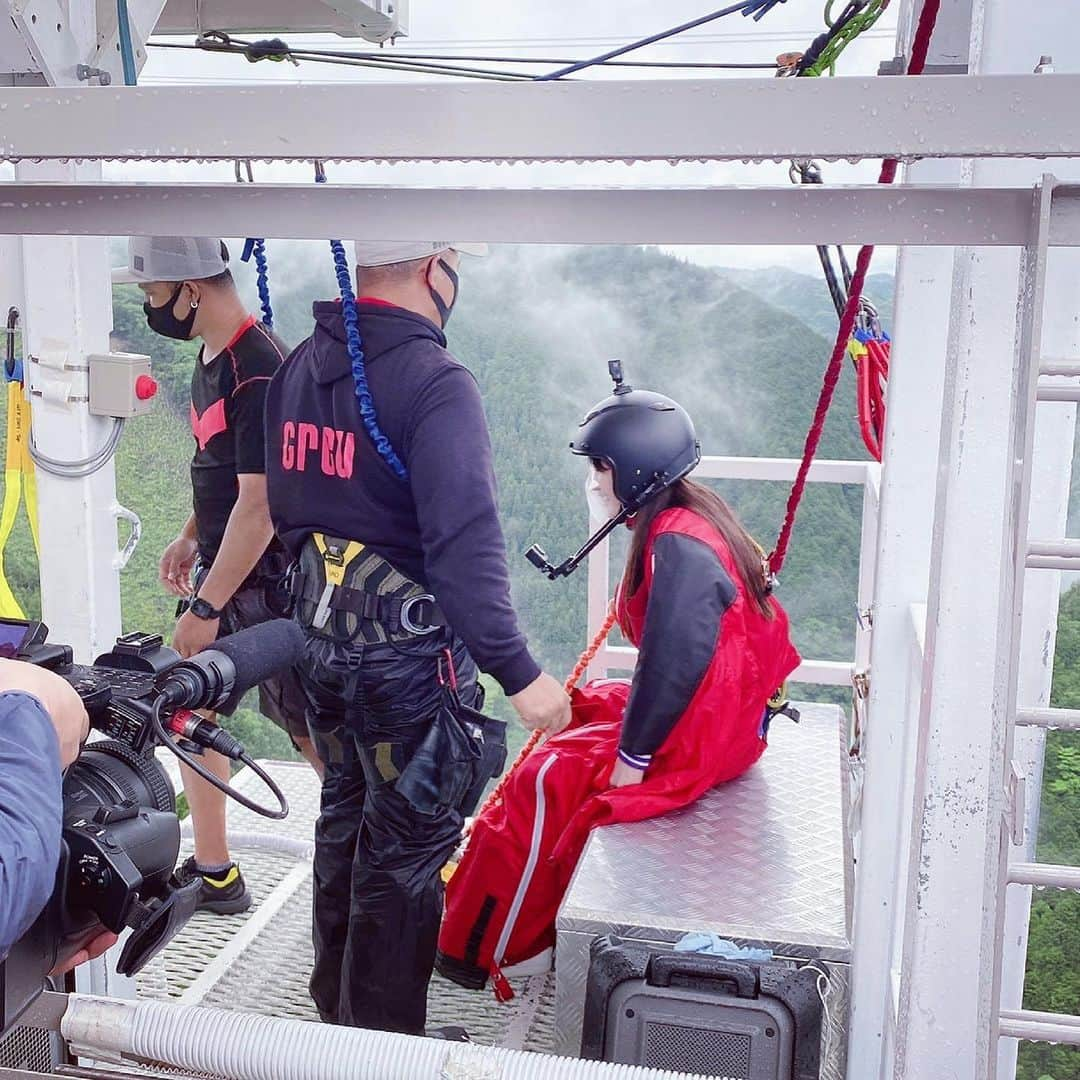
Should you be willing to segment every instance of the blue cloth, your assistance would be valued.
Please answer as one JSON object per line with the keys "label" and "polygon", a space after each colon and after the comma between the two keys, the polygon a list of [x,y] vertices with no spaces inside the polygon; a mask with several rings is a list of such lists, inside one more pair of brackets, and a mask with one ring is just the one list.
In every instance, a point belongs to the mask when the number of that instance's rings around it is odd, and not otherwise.
{"label": "blue cloth", "polygon": [[35,696],[16,691],[0,692],[0,960],[6,956],[12,944],[26,932],[45,905],[53,890],[60,851],[62,812],[61,772],[58,741],[51,719]]}
{"label": "blue cloth", "polygon": [[732,960],[740,960],[762,963],[772,960],[773,953],[770,949],[740,946],[729,940],[720,938],[717,934],[709,932],[693,932],[685,935],[674,945],[674,951],[702,953]]}

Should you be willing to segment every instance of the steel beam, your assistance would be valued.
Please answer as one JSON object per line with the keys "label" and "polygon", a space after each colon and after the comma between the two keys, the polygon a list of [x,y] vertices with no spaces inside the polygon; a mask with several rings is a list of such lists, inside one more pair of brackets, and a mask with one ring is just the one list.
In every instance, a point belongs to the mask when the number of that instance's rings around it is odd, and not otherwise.
{"label": "steel beam", "polygon": [[[811,659],[801,662],[788,678],[788,683],[836,686],[850,689],[855,668],[852,662]],[[638,650],[632,646],[607,645],[597,657],[601,670],[632,670],[636,663]]]}
{"label": "steel beam", "polygon": [[[848,1076],[862,1080],[894,1079],[892,1064],[897,1017],[893,978],[898,984],[909,890],[908,850],[912,839],[912,809],[919,686],[912,684],[912,665],[918,672],[924,647],[934,503],[931,479],[937,468],[951,301],[949,285],[953,267],[953,249],[920,245],[902,248],[898,254],[891,372],[889,381],[878,540],[880,545],[874,594],[870,692],[858,761],[864,766],[859,851],[854,904],[854,947]],[[907,181],[928,184],[958,183],[962,177],[960,162],[935,161],[917,163],[907,170]]]}
{"label": "steel beam", "polygon": [[816,158],[1080,156],[1080,111],[1062,106],[1080,98],[1080,75],[1056,75],[949,76],[901,81],[887,78],[592,81],[448,86],[444,84],[311,84],[250,87],[94,87],[83,90],[21,89],[4,92],[5,114],[0,125],[0,156],[11,158],[187,159],[518,160],[715,160]]}
{"label": "steel beam", "polygon": [[1080,890],[1080,867],[1037,863],[1015,863],[1009,867],[1008,881],[1012,884],[1032,885],[1041,888],[1054,888],[1072,890]]}
{"label": "steel beam", "polygon": [[[972,189],[912,186],[896,189],[877,186],[752,188],[572,188],[496,189],[287,184],[173,184],[102,182],[81,184],[0,183],[0,233],[59,235],[126,235],[139,234],[256,235],[280,238],[322,238],[339,235],[403,241],[445,234],[515,243],[823,244],[828,243],[917,245],[1022,246],[1033,195],[1028,188]],[[1080,231],[1060,240],[1080,242]]]}
{"label": "steel beam", "polygon": [[346,37],[360,36],[368,41],[380,43],[408,32],[408,0],[370,0],[366,3],[359,0],[325,0],[321,3],[301,3],[296,0],[198,0],[168,0],[156,28],[156,34],[195,34],[209,27],[229,32],[278,33],[331,33]]}
{"label": "steel beam", "polygon": [[1021,726],[1038,727],[1050,730],[1064,730],[1080,732],[1080,710],[1074,710],[1054,708],[1019,710],[1016,716],[1016,725]]}
{"label": "steel beam", "polygon": [[[801,463],[798,459],[782,458],[724,456],[704,456],[694,473],[696,478],[726,479],[748,481],[767,481],[791,483],[796,477]],[[807,478],[810,483],[853,485],[866,485],[872,481],[879,468],[877,464],[865,461],[817,459],[810,466]]]}
{"label": "steel beam", "polygon": [[1032,1011],[1020,1009],[1018,1010],[1001,1010],[999,1028],[1002,1037],[1080,1046],[1080,1016]]}

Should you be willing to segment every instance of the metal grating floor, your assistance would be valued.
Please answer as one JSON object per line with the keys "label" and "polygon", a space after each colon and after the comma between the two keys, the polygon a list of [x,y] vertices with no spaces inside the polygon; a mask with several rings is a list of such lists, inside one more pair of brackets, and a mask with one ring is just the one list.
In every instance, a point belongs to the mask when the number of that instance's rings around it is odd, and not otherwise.
{"label": "metal grating floor", "polygon": [[[283,822],[271,822],[229,801],[230,844],[254,896],[254,906],[241,916],[196,915],[167,948],[137,977],[138,996],[259,1014],[318,1021],[306,988],[312,962],[311,929],[311,859],[313,826],[318,813],[319,784],[313,771],[304,764],[263,762],[290,802],[290,816]],[[553,1045],[554,1007],[554,975],[514,980],[515,999],[503,1005],[489,991],[466,991],[436,975],[429,992],[428,1026],[464,1025],[475,1043],[550,1052]],[[261,801],[264,790],[256,776],[245,769],[234,781],[246,794]],[[190,823],[185,821],[183,857],[190,853]]]}

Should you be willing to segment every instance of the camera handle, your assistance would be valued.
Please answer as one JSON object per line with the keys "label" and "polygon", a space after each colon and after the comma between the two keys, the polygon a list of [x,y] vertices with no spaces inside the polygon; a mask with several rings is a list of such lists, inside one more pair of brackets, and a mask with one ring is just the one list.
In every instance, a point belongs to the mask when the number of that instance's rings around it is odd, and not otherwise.
{"label": "camera handle", "polygon": [[189,726],[184,732],[184,737],[195,742],[204,743],[229,757],[241,761],[254,772],[271,791],[279,803],[279,809],[270,809],[252,800],[215,775],[194,756],[178,745],[165,725],[162,714],[165,702],[159,697],[149,710],[152,724],[159,742],[166,746],[182,762],[216,788],[245,807],[262,816],[276,820],[284,819],[289,813],[288,803],[281,789],[262,767],[249,756],[237,740],[231,738],[227,743],[211,737],[199,730],[204,724],[208,727],[218,729],[207,721]]}

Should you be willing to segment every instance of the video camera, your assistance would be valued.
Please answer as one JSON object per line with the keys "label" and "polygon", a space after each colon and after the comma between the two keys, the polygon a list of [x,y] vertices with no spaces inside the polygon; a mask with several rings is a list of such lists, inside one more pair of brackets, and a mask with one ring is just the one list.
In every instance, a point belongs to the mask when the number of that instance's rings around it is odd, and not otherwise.
{"label": "video camera", "polygon": [[[116,933],[131,928],[116,968],[121,974],[134,975],[176,935],[195,911],[200,881],[179,881],[173,874],[181,843],[174,791],[167,774],[152,754],[157,745],[165,746],[210,782],[255,812],[271,818],[285,818],[289,807],[279,788],[230,734],[190,710],[207,709],[230,715],[246,691],[300,660],[304,635],[291,620],[275,620],[221,639],[213,647],[183,661],[158,635],[127,634],[92,665],[75,664],[70,646],[47,643],[47,628],[41,623],[0,619],[0,655],[52,669],[77,689],[92,726],[107,738],[86,744],[63,778],[63,831],[56,886],[44,911],[0,966],[0,1034],[4,1033],[42,990],[46,974],[75,955],[106,928]],[[277,797],[279,809],[266,809],[219,779],[197,760],[206,748],[215,750],[252,768]]]}

